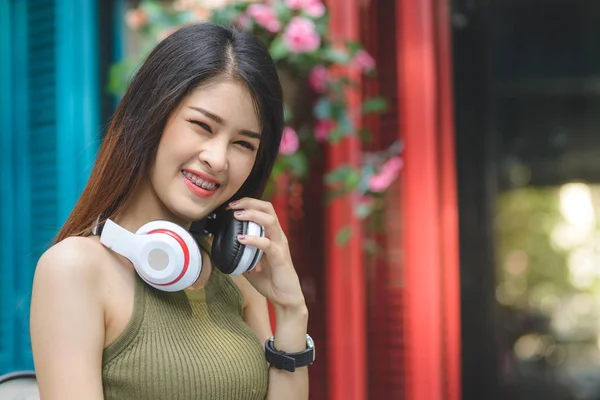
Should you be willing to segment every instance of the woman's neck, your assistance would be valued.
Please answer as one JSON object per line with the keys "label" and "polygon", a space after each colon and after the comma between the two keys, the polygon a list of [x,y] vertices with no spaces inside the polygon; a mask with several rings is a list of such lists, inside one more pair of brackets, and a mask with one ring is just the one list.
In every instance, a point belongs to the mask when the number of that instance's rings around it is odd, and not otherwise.
{"label": "woman's neck", "polygon": [[186,229],[190,227],[191,221],[185,220],[176,216],[159,200],[158,196],[147,181],[138,186],[133,192],[127,206],[117,215],[113,219],[124,228],[134,232],[146,223],[156,220],[166,220],[177,224]]}

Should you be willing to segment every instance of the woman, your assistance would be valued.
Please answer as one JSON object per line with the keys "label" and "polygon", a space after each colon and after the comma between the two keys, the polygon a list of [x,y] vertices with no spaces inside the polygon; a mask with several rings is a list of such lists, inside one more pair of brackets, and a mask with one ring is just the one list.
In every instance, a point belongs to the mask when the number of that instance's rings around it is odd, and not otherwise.
{"label": "woman", "polygon": [[[161,42],[149,56],[136,75],[118,107],[85,190],[51,248],[39,260],[34,279],[31,313],[31,342],[41,395],[43,400],[93,399],[308,399],[308,374],[306,366],[292,372],[266,364],[264,343],[272,336],[265,297],[274,305],[277,321],[273,347],[280,352],[295,353],[307,351],[307,310],[285,237],[271,203],[259,200],[275,161],[283,127],[282,94],[274,64],[266,49],[251,35],[213,24],[197,24],[184,27]],[[212,266],[208,251],[202,252],[203,267],[197,281],[190,288],[173,292],[160,291],[143,282],[128,259],[104,246],[96,235],[90,234],[96,225],[109,219],[131,232],[152,220],[168,220],[188,230],[192,222],[203,219],[218,209],[233,208],[237,220],[255,222],[265,227],[265,237],[241,235],[238,242],[264,251],[257,268],[240,276],[225,275]]]}

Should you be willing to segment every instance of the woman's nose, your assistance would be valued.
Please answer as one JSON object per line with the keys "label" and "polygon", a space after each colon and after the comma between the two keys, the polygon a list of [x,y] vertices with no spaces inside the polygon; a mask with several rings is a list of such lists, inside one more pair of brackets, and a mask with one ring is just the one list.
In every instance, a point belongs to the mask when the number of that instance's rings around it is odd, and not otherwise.
{"label": "woman's nose", "polygon": [[200,160],[206,165],[214,172],[220,172],[224,171],[228,169],[227,152],[227,145],[225,144],[213,142],[202,150],[199,155]]}

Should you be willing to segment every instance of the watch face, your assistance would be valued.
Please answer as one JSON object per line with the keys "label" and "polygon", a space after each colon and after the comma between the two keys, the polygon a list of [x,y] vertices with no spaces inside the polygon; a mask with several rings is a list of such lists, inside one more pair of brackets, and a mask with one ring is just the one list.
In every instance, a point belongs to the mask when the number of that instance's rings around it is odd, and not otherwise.
{"label": "watch face", "polygon": [[308,349],[312,349],[312,362],[313,364],[316,358],[316,351],[314,347],[314,342],[312,338],[307,334],[306,337],[307,343],[307,347]]}
{"label": "watch face", "polygon": [[314,346],[314,342],[312,338],[307,334],[306,337],[307,344],[307,348],[313,348]]}

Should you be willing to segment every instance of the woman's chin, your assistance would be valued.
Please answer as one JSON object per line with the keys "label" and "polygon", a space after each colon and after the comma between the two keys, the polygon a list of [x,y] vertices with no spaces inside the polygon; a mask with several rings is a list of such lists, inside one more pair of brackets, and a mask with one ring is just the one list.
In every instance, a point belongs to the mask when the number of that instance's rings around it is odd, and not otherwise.
{"label": "woman's chin", "polygon": [[185,206],[181,205],[173,210],[174,213],[178,218],[187,223],[200,220],[206,217],[212,213],[221,203],[213,203],[212,201],[202,205],[196,204],[189,204]]}

